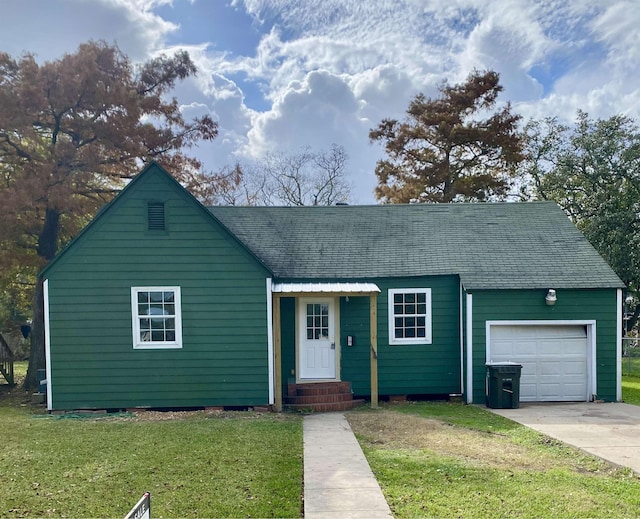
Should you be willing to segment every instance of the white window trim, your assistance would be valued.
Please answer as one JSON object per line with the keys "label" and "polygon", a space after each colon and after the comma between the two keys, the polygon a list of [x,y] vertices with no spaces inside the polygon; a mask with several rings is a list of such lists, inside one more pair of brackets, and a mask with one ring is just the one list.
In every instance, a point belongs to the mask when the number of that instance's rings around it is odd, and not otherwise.
{"label": "white window trim", "polygon": [[[144,286],[140,287],[131,287],[131,303],[133,349],[177,349],[182,348],[182,332],[181,299],[181,291],[179,286]],[[140,324],[138,312],[138,293],[141,292],[165,292],[170,291],[174,292],[175,302],[175,341],[168,341],[146,342],[140,341]]]}
{"label": "white window trim", "polygon": [[[432,344],[432,307],[431,288],[403,288],[399,289],[388,289],[388,319],[389,345],[405,345],[428,344]],[[394,294],[418,293],[422,292],[426,294],[427,313],[425,323],[425,337],[407,338],[395,338],[395,318],[393,306]]]}

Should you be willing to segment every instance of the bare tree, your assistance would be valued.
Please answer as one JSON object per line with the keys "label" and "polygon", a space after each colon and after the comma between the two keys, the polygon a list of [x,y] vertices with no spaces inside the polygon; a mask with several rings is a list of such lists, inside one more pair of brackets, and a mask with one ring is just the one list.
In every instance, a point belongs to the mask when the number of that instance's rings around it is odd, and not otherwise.
{"label": "bare tree", "polygon": [[280,153],[267,155],[263,162],[259,163],[253,173],[254,187],[260,187],[260,205],[285,205],[289,206],[322,205],[333,205],[337,203],[345,203],[350,199],[351,185],[346,177],[346,168],[348,160],[345,150],[341,146],[333,145],[329,150],[314,152],[308,147],[297,153],[288,154]]}
{"label": "bare tree", "polygon": [[352,188],[347,176],[348,157],[343,147],[333,144],[330,149],[316,152],[307,147],[296,153],[270,153],[262,160],[249,164],[237,164],[231,168],[225,168],[217,174],[209,176],[207,186],[201,189],[200,198],[207,205],[291,206],[330,205],[348,202]]}

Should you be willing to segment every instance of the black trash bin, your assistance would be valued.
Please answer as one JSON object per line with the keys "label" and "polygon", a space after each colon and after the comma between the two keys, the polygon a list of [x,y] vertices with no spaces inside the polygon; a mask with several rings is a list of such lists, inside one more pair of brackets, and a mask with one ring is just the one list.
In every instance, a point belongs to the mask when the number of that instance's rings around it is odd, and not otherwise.
{"label": "black trash bin", "polygon": [[487,371],[486,392],[486,404],[488,408],[503,409],[512,409],[519,408],[520,386],[520,381],[522,365],[511,362],[503,363],[490,363],[486,364]]}

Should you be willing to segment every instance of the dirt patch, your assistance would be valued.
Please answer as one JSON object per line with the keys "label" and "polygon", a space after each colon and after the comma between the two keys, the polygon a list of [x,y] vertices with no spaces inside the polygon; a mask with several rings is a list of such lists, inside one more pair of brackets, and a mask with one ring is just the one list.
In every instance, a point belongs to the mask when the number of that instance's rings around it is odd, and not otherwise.
{"label": "dirt patch", "polygon": [[460,428],[437,420],[383,410],[375,413],[348,413],[347,418],[354,432],[362,437],[365,442],[377,448],[422,450],[429,453],[461,459],[472,465],[502,468],[514,468],[536,470],[546,470],[554,465],[548,458],[532,453],[530,449],[514,444],[503,435]]}

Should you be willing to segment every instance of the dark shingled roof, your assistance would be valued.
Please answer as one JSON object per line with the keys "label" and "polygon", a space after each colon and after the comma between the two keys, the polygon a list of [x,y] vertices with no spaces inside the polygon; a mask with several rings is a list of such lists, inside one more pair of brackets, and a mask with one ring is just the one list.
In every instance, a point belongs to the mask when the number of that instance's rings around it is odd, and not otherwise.
{"label": "dark shingled roof", "polygon": [[624,286],[617,276],[556,204],[549,202],[526,203],[425,204],[405,205],[306,207],[210,207],[212,214],[235,235],[279,278],[330,279],[360,279],[458,274],[467,289],[590,288],[611,288]]}

